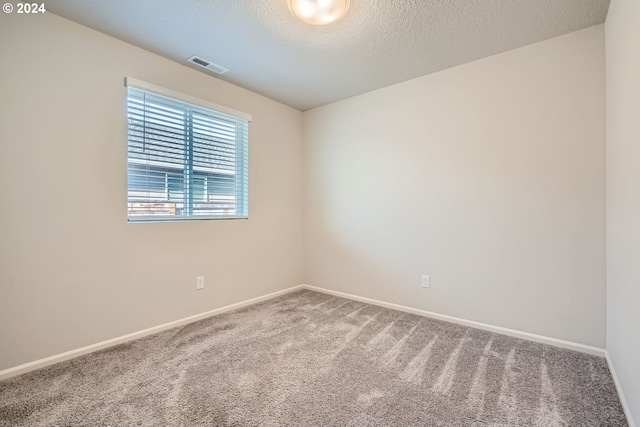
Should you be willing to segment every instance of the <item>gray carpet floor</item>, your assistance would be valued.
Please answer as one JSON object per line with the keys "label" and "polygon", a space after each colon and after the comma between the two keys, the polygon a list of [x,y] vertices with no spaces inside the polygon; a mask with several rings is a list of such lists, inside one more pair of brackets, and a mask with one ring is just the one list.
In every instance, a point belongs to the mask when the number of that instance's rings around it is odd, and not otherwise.
{"label": "gray carpet floor", "polygon": [[0,426],[33,426],[353,426],[627,426],[605,359],[310,291],[304,290],[47,367],[0,383]]}

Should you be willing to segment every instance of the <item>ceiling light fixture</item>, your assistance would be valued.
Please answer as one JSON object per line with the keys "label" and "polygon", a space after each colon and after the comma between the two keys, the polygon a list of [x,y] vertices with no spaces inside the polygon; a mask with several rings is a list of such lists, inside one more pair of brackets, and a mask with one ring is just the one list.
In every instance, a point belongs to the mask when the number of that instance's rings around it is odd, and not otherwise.
{"label": "ceiling light fixture", "polygon": [[288,0],[288,5],[291,12],[295,17],[306,23],[319,26],[329,24],[337,21],[345,15],[349,7],[350,0]]}

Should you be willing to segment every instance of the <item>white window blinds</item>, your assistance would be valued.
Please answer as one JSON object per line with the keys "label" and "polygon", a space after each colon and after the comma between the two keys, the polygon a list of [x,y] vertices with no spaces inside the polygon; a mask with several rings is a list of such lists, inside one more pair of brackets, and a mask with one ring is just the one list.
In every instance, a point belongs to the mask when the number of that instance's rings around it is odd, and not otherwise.
{"label": "white window blinds", "polygon": [[[171,221],[185,219],[248,218],[248,117],[243,113],[229,114],[227,108],[218,106],[218,110],[205,107],[213,104],[198,100],[199,105],[186,101],[195,99],[128,78],[127,110],[128,128],[127,136],[128,156],[128,221]],[[183,99],[167,96],[161,92],[179,96]]]}

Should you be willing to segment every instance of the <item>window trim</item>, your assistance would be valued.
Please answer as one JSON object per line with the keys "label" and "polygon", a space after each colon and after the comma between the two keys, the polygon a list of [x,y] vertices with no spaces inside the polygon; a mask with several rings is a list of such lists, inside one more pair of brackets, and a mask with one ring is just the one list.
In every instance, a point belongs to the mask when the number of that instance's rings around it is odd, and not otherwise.
{"label": "window trim", "polygon": [[[250,124],[253,118],[250,114],[195,97],[149,83],[130,77],[124,77],[124,86],[143,90],[174,99],[182,102],[191,104],[245,120]],[[190,216],[160,215],[155,215],[145,216],[141,215],[132,217],[127,214],[127,223],[160,223],[210,220],[227,220],[248,219],[248,215],[224,215]],[[127,164],[129,160],[127,154]]]}

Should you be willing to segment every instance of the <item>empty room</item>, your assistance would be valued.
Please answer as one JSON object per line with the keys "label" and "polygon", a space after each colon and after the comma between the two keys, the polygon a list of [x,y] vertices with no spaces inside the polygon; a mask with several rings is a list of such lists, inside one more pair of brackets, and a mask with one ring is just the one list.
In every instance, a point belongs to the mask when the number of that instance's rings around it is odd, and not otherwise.
{"label": "empty room", "polygon": [[640,410],[640,0],[48,0],[32,3],[4,0],[0,28],[0,426],[637,426]]}

